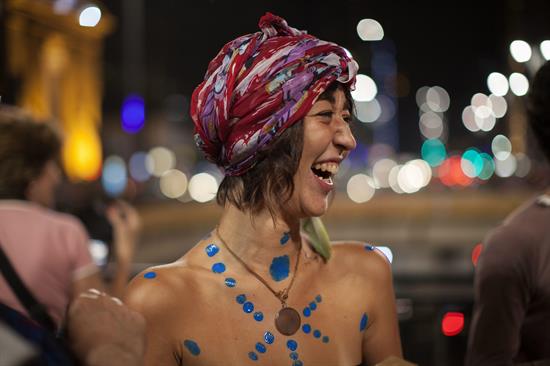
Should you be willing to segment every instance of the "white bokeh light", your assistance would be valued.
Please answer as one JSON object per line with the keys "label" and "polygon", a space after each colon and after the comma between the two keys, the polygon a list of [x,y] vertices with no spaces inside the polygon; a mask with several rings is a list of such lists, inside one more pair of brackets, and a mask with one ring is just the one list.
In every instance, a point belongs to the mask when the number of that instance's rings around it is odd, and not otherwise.
{"label": "white bokeh light", "polygon": [[505,135],[499,134],[492,139],[491,148],[496,160],[506,160],[510,155],[512,151],[512,145],[510,141]]}
{"label": "white bokeh light", "polygon": [[487,81],[488,88],[491,92],[493,94],[497,96],[502,96],[506,95],[509,89],[508,80],[505,75],[497,72],[493,72],[488,76]]}
{"label": "white bokeh light", "polygon": [[398,182],[398,176],[400,171],[403,166],[404,165],[396,165],[391,169],[389,174],[388,177],[389,184],[391,189],[396,193],[400,194],[405,193],[401,188]]}
{"label": "white bokeh light", "polygon": [[407,163],[400,169],[398,174],[397,179],[398,184],[402,191],[406,193],[414,193],[423,187],[423,183],[425,179],[423,175],[422,169],[416,165]]}
{"label": "white bokeh light", "polygon": [[443,132],[444,128],[443,121],[440,115],[436,113],[432,112],[426,112],[420,117],[419,126],[422,135],[428,139],[440,138]]}
{"label": "white bokeh light", "polygon": [[513,93],[518,96],[522,96],[526,94],[527,94],[529,87],[529,82],[528,80],[523,74],[519,73],[514,73],[510,75],[509,80],[510,88]]}
{"label": "white bokeh light", "polygon": [[369,201],[374,195],[375,191],[375,187],[374,182],[371,177],[364,174],[357,174],[350,178],[347,184],[347,193],[349,198],[353,201],[357,203],[363,203]]}
{"label": "white bokeh light", "polygon": [[500,177],[505,178],[512,176],[515,172],[517,167],[517,163],[516,159],[514,155],[510,154],[506,159],[502,160],[495,159],[495,174]]}
{"label": "white bokeh light", "polygon": [[527,42],[520,40],[514,40],[510,45],[510,52],[515,61],[521,63],[529,61],[531,57],[532,53],[531,46]]}
{"label": "white bokeh light", "polygon": [[376,96],[378,91],[375,83],[373,79],[366,75],[362,74],[357,74],[356,81],[355,90],[351,92],[352,96],[355,101],[361,102],[365,102],[373,100]]}
{"label": "white bokeh light", "polygon": [[382,40],[384,36],[384,32],[383,28],[379,22],[373,19],[363,19],[358,22],[357,27],[357,33],[360,38],[364,41],[375,41]]}
{"label": "white bokeh light", "polygon": [[477,123],[476,123],[474,110],[472,106],[469,106],[465,107],[462,113],[462,121],[464,125],[468,130],[472,132],[476,132],[480,130],[480,129]]}
{"label": "white bokeh light", "polygon": [[161,191],[166,197],[175,199],[180,197],[184,195],[187,189],[188,183],[186,175],[182,172],[175,169],[171,169],[162,174],[160,178],[160,187]]}
{"label": "white bokeh light", "polygon": [[80,13],[79,18],[79,22],[80,26],[85,27],[95,27],[99,22],[101,18],[101,10],[96,6],[86,6]]}
{"label": "white bokeh light", "polygon": [[508,106],[505,98],[501,96],[497,96],[492,94],[489,96],[489,100],[491,103],[491,108],[496,118],[501,118],[506,114]]}
{"label": "white bokeh light", "polygon": [[540,43],[540,51],[545,60],[550,61],[550,40],[545,40]]}
{"label": "white bokeh light", "polygon": [[145,161],[145,165],[148,172],[154,176],[159,177],[165,172],[175,167],[176,161],[175,154],[170,150],[164,147],[155,147],[150,150],[146,157]]}
{"label": "white bokeh light", "polygon": [[193,176],[192,177],[189,182],[188,188],[191,198],[198,202],[204,203],[210,201],[215,198],[218,188],[218,184],[214,176],[210,174],[206,173],[200,173]]}
{"label": "white bokeh light", "polygon": [[392,168],[398,164],[390,158],[384,158],[379,160],[373,165],[372,172],[373,177],[376,188],[386,188],[390,187],[389,178],[389,174]]}
{"label": "white bokeh light", "polygon": [[439,86],[435,86],[428,89],[426,93],[426,103],[430,109],[436,112],[444,112],[448,110],[450,103],[450,99],[449,95],[445,89]]}
{"label": "white bokeh light", "polygon": [[370,101],[360,102],[356,102],[355,105],[357,114],[357,118],[362,122],[367,123],[371,123],[376,121],[380,116],[382,112],[381,107],[379,103],[376,98]]}

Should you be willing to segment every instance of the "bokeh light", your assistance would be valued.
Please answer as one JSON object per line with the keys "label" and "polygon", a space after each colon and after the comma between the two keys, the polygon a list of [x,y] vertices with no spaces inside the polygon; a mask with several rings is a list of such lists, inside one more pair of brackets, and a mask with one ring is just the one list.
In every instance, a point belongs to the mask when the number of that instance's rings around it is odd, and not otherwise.
{"label": "bokeh light", "polygon": [[382,40],[384,36],[384,31],[380,23],[373,19],[363,19],[358,22],[357,27],[357,33],[360,38],[364,41],[375,41]]}
{"label": "bokeh light", "polygon": [[392,250],[389,247],[385,246],[376,246],[376,250],[377,249],[384,254],[384,255],[390,263],[392,263],[394,258]]}
{"label": "bokeh light", "polygon": [[497,96],[502,96],[506,95],[509,89],[508,80],[505,75],[497,72],[493,72],[488,76],[487,81],[488,88],[491,92],[493,94]]}
{"label": "bokeh light", "polygon": [[442,333],[446,336],[455,336],[461,333],[464,327],[464,314],[459,312],[448,312],[444,314],[441,323],[441,329]]}
{"label": "bokeh light", "polygon": [[462,113],[462,121],[464,125],[468,130],[472,132],[476,132],[480,130],[480,129],[475,119],[475,114],[474,110],[472,106],[469,106],[465,107]]}
{"label": "bokeh light", "polygon": [[102,161],[101,142],[97,132],[92,128],[84,127],[68,131],[63,150],[63,159],[66,172],[69,177],[74,180],[80,180],[91,181],[97,179],[101,172]]}
{"label": "bokeh light", "polygon": [[436,139],[429,139],[423,142],[421,149],[421,153],[422,159],[426,161],[431,167],[435,167],[440,165],[445,159],[447,155],[446,149],[444,145],[440,140]]}
{"label": "bokeh light", "polygon": [[479,243],[475,245],[472,251],[471,256],[472,263],[474,267],[477,266],[478,260],[483,248],[482,243]]}
{"label": "bokeh light", "polygon": [[489,154],[485,153],[480,153],[480,156],[483,161],[483,167],[481,171],[478,175],[478,179],[479,178],[483,180],[488,180],[491,178],[495,171],[495,164],[493,159]]}
{"label": "bokeh light", "polygon": [[129,164],[129,171],[131,176],[134,180],[139,182],[143,182],[149,179],[151,175],[147,169],[146,164],[147,157],[147,153],[139,151],[133,154],[130,159]]}
{"label": "bokeh light", "polygon": [[436,113],[430,111],[422,114],[420,118],[419,125],[420,131],[423,136],[428,139],[437,139],[441,137],[443,133],[444,129],[443,121],[440,115]]}
{"label": "bokeh light", "polygon": [[160,178],[160,187],[161,191],[166,197],[176,199],[184,195],[187,189],[188,185],[188,181],[186,175],[182,172],[176,169],[170,169],[162,174]]}
{"label": "bokeh light", "polygon": [[542,55],[545,60],[550,61],[550,40],[545,40],[540,43],[540,51]]}
{"label": "bokeh light", "polygon": [[129,133],[137,133],[143,128],[145,120],[145,104],[143,98],[138,95],[133,94],[128,96],[124,101],[122,105],[121,114],[121,123],[123,130]]}
{"label": "bokeh light", "polygon": [[390,187],[389,178],[389,174],[392,168],[398,164],[393,160],[388,158],[384,158],[379,160],[373,165],[372,172],[374,183],[376,188],[386,188]]}
{"label": "bokeh light", "polygon": [[159,178],[164,172],[174,168],[176,164],[176,160],[174,152],[164,147],[156,147],[151,149],[147,155],[145,162],[146,168],[149,173]]}
{"label": "bokeh light", "polygon": [[528,80],[523,74],[519,73],[512,73],[509,78],[510,89],[515,95],[520,96],[527,94],[529,87],[529,82]]}
{"label": "bokeh light", "polygon": [[189,193],[192,199],[198,202],[203,203],[210,201],[216,197],[217,192],[218,188],[218,184],[214,176],[208,173],[199,173],[191,177],[188,186]]}
{"label": "bokeh light", "polygon": [[461,160],[461,168],[464,174],[470,178],[478,177],[481,172],[483,168],[483,159],[480,155],[479,151],[474,148],[470,148],[465,151],[462,155]]}
{"label": "bokeh light", "polygon": [[358,74],[356,78],[356,83],[355,90],[351,92],[352,96],[355,101],[361,102],[365,102],[373,100],[376,96],[378,91],[377,87],[373,79],[366,75],[362,74]]}
{"label": "bokeh light", "polygon": [[464,174],[461,164],[462,160],[462,156],[455,156],[450,157],[443,162],[438,168],[438,176],[442,183],[447,186],[467,186],[472,183],[473,179]]}
{"label": "bokeh light", "polygon": [[391,189],[396,193],[401,194],[405,193],[401,188],[398,183],[398,175],[400,171],[400,169],[404,166],[400,165],[396,165],[391,169],[389,174],[388,177],[389,184]]}
{"label": "bokeh light", "polygon": [[426,93],[426,102],[429,108],[435,112],[443,112],[447,111],[450,105],[450,98],[448,92],[443,88],[439,86],[435,86],[428,89]]}
{"label": "bokeh light", "polygon": [[532,52],[530,45],[526,42],[521,40],[514,40],[510,45],[510,52],[515,61],[520,63],[527,62],[531,58]]}
{"label": "bokeh light", "polygon": [[492,139],[491,147],[493,154],[497,160],[503,160],[507,159],[510,155],[512,150],[512,145],[510,141],[505,135],[499,134]]}
{"label": "bokeh light", "polygon": [[489,100],[491,108],[492,111],[496,118],[501,118],[506,114],[508,106],[505,98],[501,96],[497,96],[493,94],[489,95]]}
{"label": "bokeh light", "polygon": [[347,194],[349,198],[353,201],[357,203],[363,203],[368,201],[374,196],[375,190],[375,186],[374,182],[372,178],[364,174],[356,174],[350,178],[347,184]]}
{"label": "bokeh light", "polygon": [[515,156],[510,153],[505,159],[501,160],[502,159],[497,159],[494,161],[495,165],[495,174],[500,177],[504,178],[511,177],[515,173],[517,166],[517,162]]}
{"label": "bokeh light", "polygon": [[126,166],[124,161],[120,156],[113,155],[104,160],[103,169],[101,180],[104,191],[111,197],[116,197],[123,193],[126,188],[127,184],[127,177]]}
{"label": "bokeh light", "polygon": [[518,177],[522,178],[526,177],[529,173],[531,169],[531,162],[529,157],[523,153],[517,153],[516,156],[517,164],[517,168],[515,174]]}
{"label": "bokeh light", "polygon": [[366,123],[370,123],[374,122],[378,120],[382,113],[381,106],[376,98],[370,101],[358,102],[355,103],[357,117],[360,121]]}
{"label": "bokeh light", "polygon": [[79,16],[79,22],[80,26],[85,27],[94,27],[98,24],[101,19],[101,10],[96,6],[88,6],[83,8]]}

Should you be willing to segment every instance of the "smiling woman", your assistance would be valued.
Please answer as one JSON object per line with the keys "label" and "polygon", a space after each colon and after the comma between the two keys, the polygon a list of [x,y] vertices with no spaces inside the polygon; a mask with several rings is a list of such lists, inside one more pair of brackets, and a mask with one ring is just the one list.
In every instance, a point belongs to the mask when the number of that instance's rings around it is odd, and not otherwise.
{"label": "smiling woman", "polygon": [[376,364],[391,356],[401,356],[390,267],[384,256],[372,247],[359,242],[334,243],[331,257],[314,244],[314,238],[305,234],[301,227],[319,228],[319,221],[312,220],[326,213],[334,187],[333,176],[356,143],[350,129],[353,107],[350,90],[353,85],[358,66],[341,47],[288,26],[285,20],[268,13],[260,19],[260,32],[243,36],[226,44],[210,64],[204,80],[193,93],[191,108],[197,146],[226,173],[217,197],[224,210],[218,226],[183,257],[174,263],[149,269],[132,280],[125,301],[148,319],[146,365],[239,365],[251,362],[267,365],[339,365]]}

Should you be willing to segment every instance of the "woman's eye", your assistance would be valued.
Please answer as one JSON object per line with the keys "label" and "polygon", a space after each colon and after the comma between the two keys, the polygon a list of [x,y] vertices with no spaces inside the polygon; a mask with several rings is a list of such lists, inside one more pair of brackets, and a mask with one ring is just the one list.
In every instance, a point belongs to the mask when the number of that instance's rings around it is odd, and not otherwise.
{"label": "woman's eye", "polygon": [[344,116],[343,118],[345,122],[349,124],[350,123],[354,120],[353,119],[351,116]]}
{"label": "woman's eye", "polygon": [[333,113],[331,112],[333,111],[326,111],[324,112],[320,112],[318,115],[322,117],[326,117],[331,118]]}

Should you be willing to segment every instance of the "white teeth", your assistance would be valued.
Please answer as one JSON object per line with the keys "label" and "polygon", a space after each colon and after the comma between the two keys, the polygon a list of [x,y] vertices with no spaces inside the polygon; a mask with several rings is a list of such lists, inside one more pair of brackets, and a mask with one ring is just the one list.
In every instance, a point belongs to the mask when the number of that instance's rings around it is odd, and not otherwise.
{"label": "white teeth", "polygon": [[314,168],[318,170],[330,172],[333,176],[334,175],[338,172],[339,168],[339,165],[336,163],[328,162],[330,163],[318,163],[313,166]]}

